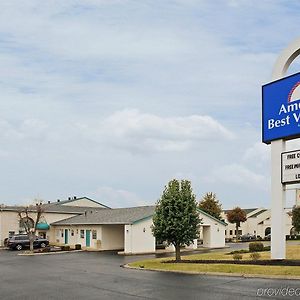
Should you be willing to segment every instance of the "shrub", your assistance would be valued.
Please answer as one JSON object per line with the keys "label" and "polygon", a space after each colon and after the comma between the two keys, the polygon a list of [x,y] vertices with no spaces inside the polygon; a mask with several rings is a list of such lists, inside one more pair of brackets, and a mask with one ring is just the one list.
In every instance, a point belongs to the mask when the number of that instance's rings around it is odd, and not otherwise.
{"label": "shrub", "polygon": [[51,250],[51,248],[49,247],[44,247],[46,248],[42,248],[41,251],[42,252],[50,252]]}
{"label": "shrub", "polygon": [[236,250],[232,251],[229,253],[228,254],[232,255],[238,253],[236,254],[249,253],[249,250],[243,249],[239,250]]}
{"label": "shrub", "polygon": [[75,244],[75,250],[81,250],[81,244]]}
{"label": "shrub", "polygon": [[250,257],[251,259],[257,261],[255,260],[259,260],[261,256],[260,253],[256,252],[252,252],[250,255]]}
{"label": "shrub", "polygon": [[233,255],[233,259],[237,261],[242,260],[243,257],[242,254],[238,253],[234,253]]}
{"label": "shrub", "polygon": [[70,251],[70,249],[71,249],[69,245],[63,245],[62,247],[61,245],[61,250],[64,251]]}
{"label": "shrub", "polygon": [[262,242],[253,242],[249,244],[249,252],[255,252],[262,251],[264,250],[264,246]]}

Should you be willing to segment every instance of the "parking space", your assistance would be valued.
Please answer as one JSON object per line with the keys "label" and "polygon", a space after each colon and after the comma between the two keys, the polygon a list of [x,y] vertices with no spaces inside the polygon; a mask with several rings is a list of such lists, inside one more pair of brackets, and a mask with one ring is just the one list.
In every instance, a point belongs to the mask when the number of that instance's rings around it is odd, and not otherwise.
{"label": "parking space", "polygon": [[252,279],[181,274],[143,271],[120,268],[121,265],[131,261],[145,258],[147,256],[119,256],[112,252],[85,252],[39,256],[17,256],[18,252],[0,250],[0,283],[1,299],[22,299],[26,300],[43,299],[131,299],[239,299],[254,299],[258,288],[263,287],[281,286],[285,284],[291,287],[298,287],[298,281],[285,281],[258,279]]}

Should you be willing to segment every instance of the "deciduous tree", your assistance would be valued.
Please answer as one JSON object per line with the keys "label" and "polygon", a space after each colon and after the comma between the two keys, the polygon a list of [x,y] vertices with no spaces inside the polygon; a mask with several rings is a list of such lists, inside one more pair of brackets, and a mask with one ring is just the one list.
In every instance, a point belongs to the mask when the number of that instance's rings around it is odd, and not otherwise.
{"label": "deciduous tree", "polygon": [[[37,226],[44,211],[41,201],[34,206],[33,205],[27,206],[19,210],[18,213],[20,223],[28,236],[29,236],[30,247],[30,251],[33,251],[33,244],[37,229]],[[34,218],[31,216],[35,216]]]}
{"label": "deciduous tree", "polygon": [[176,261],[181,261],[180,247],[191,244],[193,240],[198,238],[199,234],[199,228],[201,221],[197,207],[196,197],[193,193],[190,181],[184,180],[180,181],[175,179],[168,183],[163,192],[160,199],[158,200],[153,218],[153,225],[152,230],[155,237],[161,241],[166,241],[168,245],[173,243],[176,253]]}
{"label": "deciduous tree", "polygon": [[239,207],[235,207],[235,208],[227,213],[227,220],[231,223],[236,224],[236,236],[237,240],[239,236],[238,231],[239,226],[240,228],[240,223],[243,222],[245,222],[247,219],[246,212]]}
{"label": "deciduous tree", "polygon": [[205,194],[202,199],[199,203],[199,208],[204,211],[218,219],[221,220],[222,205],[220,203],[217,199],[216,196],[216,194],[211,192],[209,192]]}

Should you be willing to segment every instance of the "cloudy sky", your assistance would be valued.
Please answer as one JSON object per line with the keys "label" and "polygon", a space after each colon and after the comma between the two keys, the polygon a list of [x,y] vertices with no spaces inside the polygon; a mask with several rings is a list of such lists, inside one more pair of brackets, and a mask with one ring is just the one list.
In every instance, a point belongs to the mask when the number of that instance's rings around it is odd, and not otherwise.
{"label": "cloudy sky", "polygon": [[[167,182],[173,178],[190,179],[199,200],[205,192],[214,191],[225,209],[238,205],[243,207],[270,206],[270,174],[269,147],[261,144],[261,85],[270,81],[273,65],[280,52],[299,35],[298,27],[300,6],[298,1],[195,1],[191,0],[139,1],[88,0],[76,1],[1,1],[0,18],[0,147],[1,183],[0,202],[7,204],[27,203],[35,198],[47,200],[65,199],[69,196],[88,196],[114,208],[155,203]],[[300,65],[296,60],[290,71],[299,71]]]}

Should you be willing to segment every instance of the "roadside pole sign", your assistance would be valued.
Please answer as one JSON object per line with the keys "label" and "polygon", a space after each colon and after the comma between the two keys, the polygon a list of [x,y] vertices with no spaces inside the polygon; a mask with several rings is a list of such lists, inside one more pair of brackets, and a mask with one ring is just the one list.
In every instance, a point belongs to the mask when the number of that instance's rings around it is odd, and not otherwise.
{"label": "roadside pole sign", "polygon": [[300,150],[295,150],[293,151],[283,152],[281,155],[281,180],[282,184],[288,184],[299,183],[300,181]]}
{"label": "roadside pole sign", "polygon": [[267,84],[262,87],[262,139],[264,143],[268,144],[272,141],[281,139],[288,140],[300,137],[300,72],[292,75],[272,82]]}

